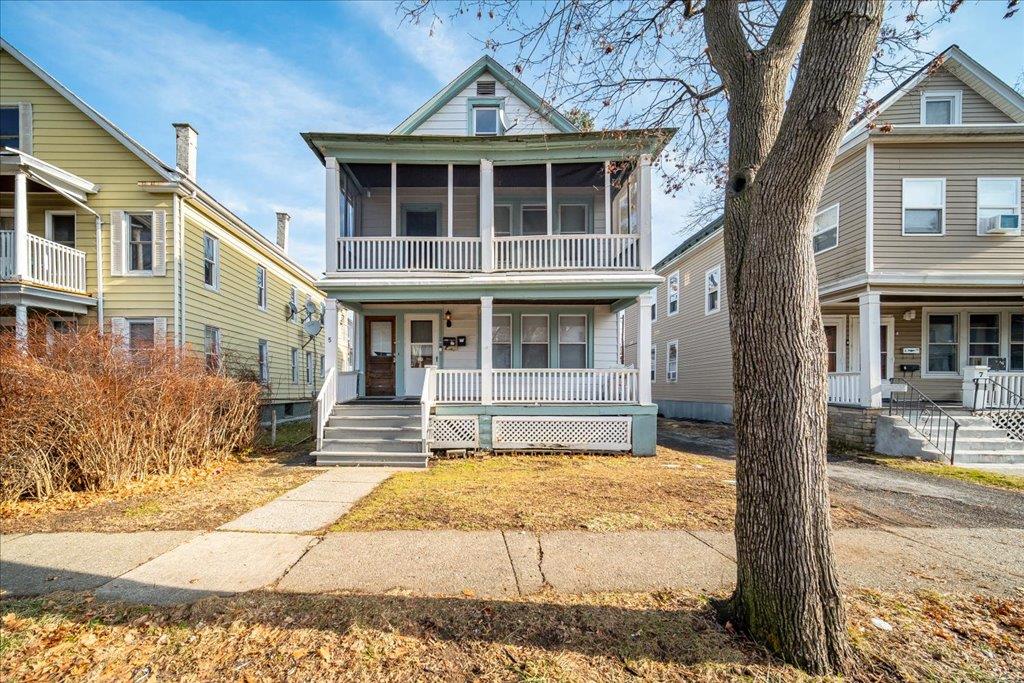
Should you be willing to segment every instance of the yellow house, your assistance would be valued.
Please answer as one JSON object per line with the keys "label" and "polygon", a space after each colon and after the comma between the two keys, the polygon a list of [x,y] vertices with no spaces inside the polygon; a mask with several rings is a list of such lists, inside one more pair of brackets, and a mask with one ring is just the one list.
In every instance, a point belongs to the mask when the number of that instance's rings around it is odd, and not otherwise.
{"label": "yellow house", "polygon": [[0,330],[26,338],[30,320],[46,327],[48,335],[95,324],[104,334],[115,334],[130,348],[171,345],[204,354],[211,369],[258,377],[266,387],[266,419],[274,409],[283,419],[307,414],[310,399],[317,395],[324,370],[323,296],[311,274],[287,255],[289,216],[277,213],[277,242],[272,242],[207,193],[196,181],[197,133],[188,123],[176,123],[176,164],[168,166],[12,46],[0,38]]}

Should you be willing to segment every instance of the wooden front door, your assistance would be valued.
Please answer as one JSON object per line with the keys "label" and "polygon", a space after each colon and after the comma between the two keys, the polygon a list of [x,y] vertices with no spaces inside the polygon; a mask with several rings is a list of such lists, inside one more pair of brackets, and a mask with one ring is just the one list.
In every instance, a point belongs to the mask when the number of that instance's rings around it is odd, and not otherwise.
{"label": "wooden front door", "polygon": [[366,396],[394,396],[396,391],[396,379],[395,330],[396,318],[392,316],[367,316],[365,320],[364,339],[365,337],[366,380]]}

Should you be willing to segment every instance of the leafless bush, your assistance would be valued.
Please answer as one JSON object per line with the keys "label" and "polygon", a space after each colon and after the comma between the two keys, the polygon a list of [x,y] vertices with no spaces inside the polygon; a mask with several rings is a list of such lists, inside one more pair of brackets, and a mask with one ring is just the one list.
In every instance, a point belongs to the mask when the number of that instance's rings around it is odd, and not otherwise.
{"label": "leafless bush", "polygon": [[0,501],[22,498],[44,499],[64,491],[105,490],[155,474],[171,474],[229,457],[251,445],[258,425],[260,386],[206,371],[202,357],[172,348],[127,352],[118,338],[88,330],[49,339],[33,329],[26,354],[21,352],[11,337],[0,338]]}

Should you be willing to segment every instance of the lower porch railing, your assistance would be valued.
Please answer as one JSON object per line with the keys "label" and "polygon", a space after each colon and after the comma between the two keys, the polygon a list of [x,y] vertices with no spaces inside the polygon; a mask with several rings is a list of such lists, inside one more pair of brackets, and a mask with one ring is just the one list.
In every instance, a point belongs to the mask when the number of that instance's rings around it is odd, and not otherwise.
{"label": "lower porch railing", "polygon": [[[638,389],[639,375],[637,369],[492,369],[491,374],[492,402],[500,404],[547,403],[560,404],[587,403],[631,404],[639,401]],[[482,401],[482,371],[478,369],[439,369],[432,374],[435,385],[434,400],[438,403],[476,403]]]}
{"label": "lower porch railing", "polygon": [[828,403],[842,405],[857,405],[860,401],[860,372],[829,372],[828,377]]}
{"label": "lower porch railing", "polygon": [[[28,269],[27,278],[33,282],[76,292],[86,292],[86,256],[85,252],[28,233],[25,245],[27,251]],[[15,246],[14,231],[0,231],[0,279],[7,279],[15,276]]]}
{"label": "lower porch railing", "polygon": [[322,449],[324,437],[324,430],[328,422],[335,403],[338,399],[337,376],[336,368],[332,366],[326,370],[324,381],[316,399],[316,447],[318,451]]}

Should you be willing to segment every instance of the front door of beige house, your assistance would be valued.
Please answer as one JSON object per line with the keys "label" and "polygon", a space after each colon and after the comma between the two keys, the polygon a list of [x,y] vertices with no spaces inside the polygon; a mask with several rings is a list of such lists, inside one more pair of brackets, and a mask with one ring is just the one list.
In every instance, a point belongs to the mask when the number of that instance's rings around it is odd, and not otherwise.
{"label": "front door of beige house", "polygon": [[405,335],[406,345],[404,377],[405,395],[421,396],[426,368],[431,365],[437,365],[438,341],[438,326],[436,316],[426,315],[406,315],[405,320]]}
{"label": "front door of beige house", "polygon": [[[880,316],[880,365],[883,382],[882,394],[885,399],[890,398],[892,392],[888,380],[894,378],[894,347],[895,325],[893,316]],[[849,367],[851,372],[860,372],[860,361],[859,338],[860,333],[859,316],[851,316],[848,328],[850,339]]]}
{"label": "front door of beige house", "polygon": [[822,319],[826,340],[828,368],[828,373],[846,372],[847,365],[846,360],[846,317],[841,315],[823,315]]}

